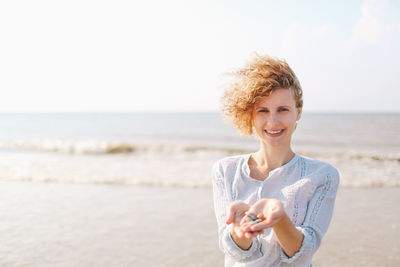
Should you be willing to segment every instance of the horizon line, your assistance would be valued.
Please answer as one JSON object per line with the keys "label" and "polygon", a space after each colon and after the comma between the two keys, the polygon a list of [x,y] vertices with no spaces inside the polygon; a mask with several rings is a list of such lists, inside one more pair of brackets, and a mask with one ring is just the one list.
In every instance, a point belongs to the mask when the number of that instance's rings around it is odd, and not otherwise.
{"label": "horizon line", "polygon": [[[0,111],[0,114],[103,114],[107,113],[112,114],[129,114],[127,113],[136,114],[158,114],[162,113],[171,114],[216,114],[216,113],[220,114],[223,112],[216,110],[159,110],[153,110],[155,111],[147,110],[94,110],[90,111],[86,110],[66,110],[58,111],[45,110],[41,111]],[[400,110],[305,110],[302,114],[400,114]]]}

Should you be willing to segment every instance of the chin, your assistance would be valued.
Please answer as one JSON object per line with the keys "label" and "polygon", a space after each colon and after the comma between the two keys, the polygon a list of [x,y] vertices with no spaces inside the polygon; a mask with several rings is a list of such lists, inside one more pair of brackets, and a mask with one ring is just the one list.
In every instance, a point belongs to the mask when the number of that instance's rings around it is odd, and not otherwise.
{"label": "chin", "polygon": [[290,143],[284,142],[271,142],[270,140],[266,140],[264,139],[262,140],[261,140],[266,146],[271,147],[277,148],[282,147],[286,147],[290,146]]}

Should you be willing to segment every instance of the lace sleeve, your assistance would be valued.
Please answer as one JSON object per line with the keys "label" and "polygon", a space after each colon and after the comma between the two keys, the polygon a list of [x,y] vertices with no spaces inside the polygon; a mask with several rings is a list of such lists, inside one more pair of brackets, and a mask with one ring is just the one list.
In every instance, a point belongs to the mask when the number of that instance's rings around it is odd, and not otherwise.
{"label": "lace sleeve", "polygon": [[296,254],[289,258],[281,248],[281,261],[292,265],[289,266],[307,266],[311,263],[312,257],[320,245],[321,241],[327,230],[330,223],[333,212],[334,204],[339,183],[339,175],[336,169],[331,167],[324,170],[323,173],[319,173],[323,178],[321,183],[317,186],[311,199],[309,202],[305,220],[301,226],[295,227],[303,233],[304,237],[301,248]]}
{"label": "lace sleeve", "polygon": [[237,246],[233,240],[230,234],[231,226],[226,224],[227,214],[227,210],[231,201],[234,201],[229,197],[226,185],[226,181],[221,171],[218,163],[216,163],[213,168],[213,189],[214,205],[215,215],[217,220],[218,226],[219,248],[225,255],[231,258],[236,261],[241,262],[252,260],[255,258],[259,257],[259,253],[255,253],[260,250],[259,242],[255,237],[251,246],[248,250],[244,250]]}

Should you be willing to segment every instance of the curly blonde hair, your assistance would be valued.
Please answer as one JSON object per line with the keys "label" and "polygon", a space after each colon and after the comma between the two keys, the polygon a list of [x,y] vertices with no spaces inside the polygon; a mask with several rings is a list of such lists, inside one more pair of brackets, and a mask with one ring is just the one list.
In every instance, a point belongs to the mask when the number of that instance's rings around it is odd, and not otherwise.
{"label": "curly blonde hair", "polygon": [[255,54],[245,67],[233,73],[235,80],[232,84],[225,89],[221,99],[222,110],[226,118],[232,121],[241,133],[245,135],[249,135],[253,134],[253,123],[252,116],[254,108],[260,99],[265,96],[269,96],[275,89],[285,88],[293,90],[297,108],[302,108],[303,104],[303,92],[297,77],[289,66],[286,61],[273,58],[266,55],[261,55]]}

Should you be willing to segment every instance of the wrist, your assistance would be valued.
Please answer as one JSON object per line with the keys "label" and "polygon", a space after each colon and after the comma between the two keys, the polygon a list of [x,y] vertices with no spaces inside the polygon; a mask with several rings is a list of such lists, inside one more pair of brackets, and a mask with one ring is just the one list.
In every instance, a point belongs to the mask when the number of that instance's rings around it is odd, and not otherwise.
{"label": "wrist", "polygon": [[[232,226],[230,233],[231,238],[237,246],[241,248],[242,250],[246,250],[250,249],[250,248],[252,244],[252,238],[248,239],[243,234],[242,237],[239,237],[236,233],[235,228],[236,227]],[[240,231],[239,228],[238,231]]]}
{"label": "wrist", "polygon": [[283,250],[288,257],[291,257],[300,250],[304,237],[303,233],[297,229],[290,219],[285,213],[281,219],[273,226],[273,230]]}
{"label": "wrist", "polygon": [[282,216],[279,219],[272,227],[274,230],[287,227],[288,225],[292,224],[291,220],[289,218],[286,213],[287,212],[283,212]]}

